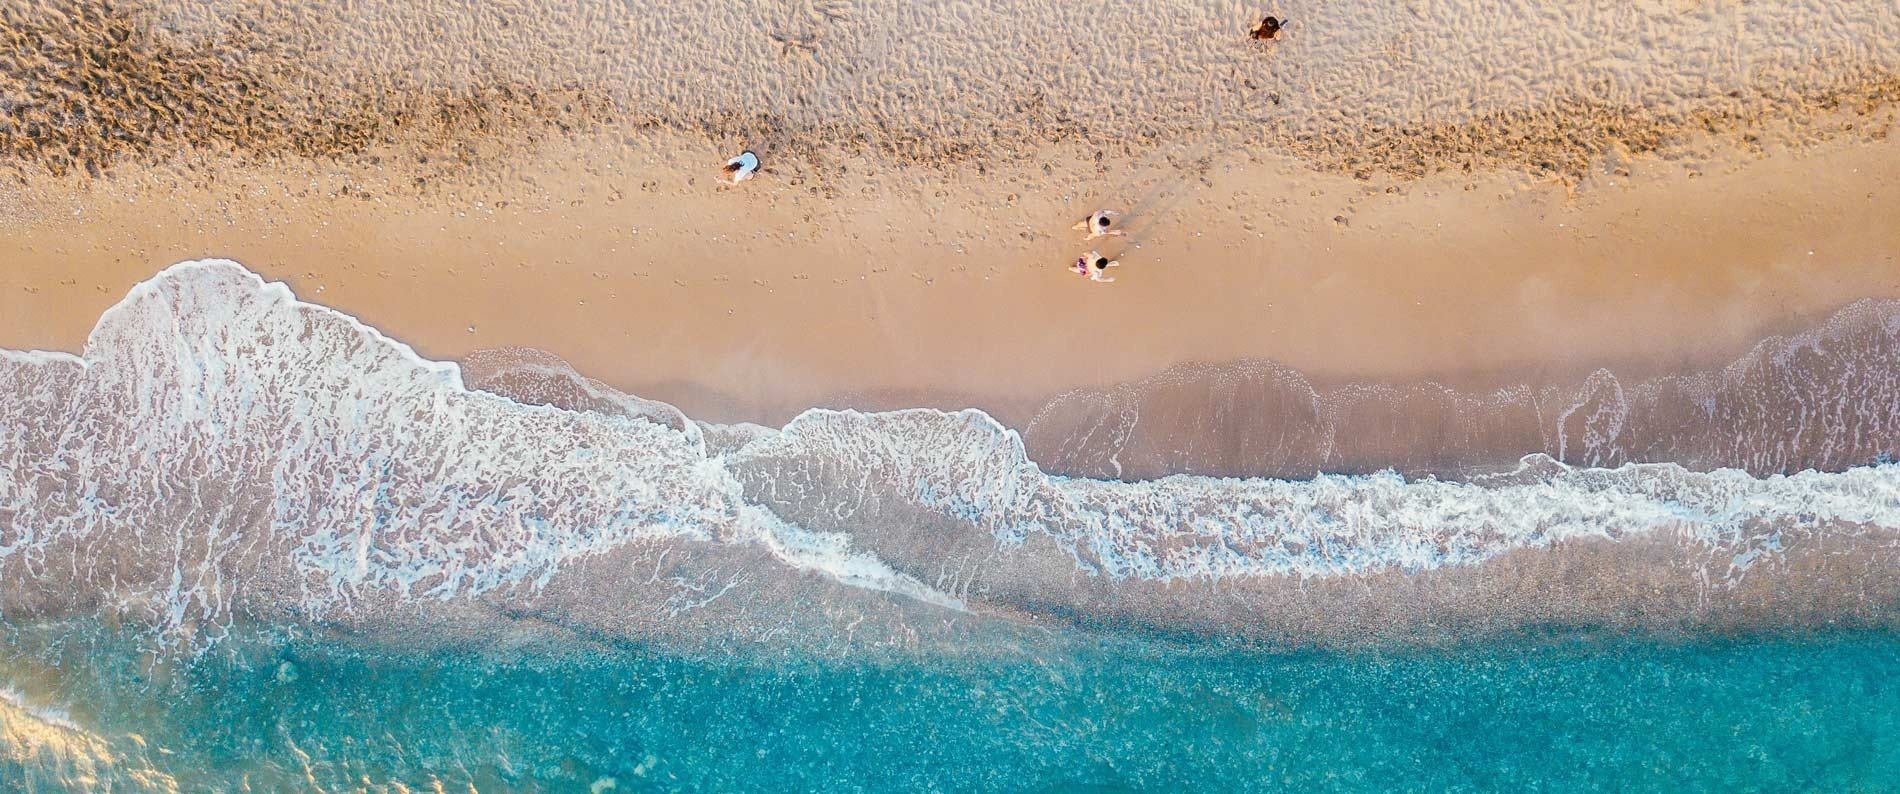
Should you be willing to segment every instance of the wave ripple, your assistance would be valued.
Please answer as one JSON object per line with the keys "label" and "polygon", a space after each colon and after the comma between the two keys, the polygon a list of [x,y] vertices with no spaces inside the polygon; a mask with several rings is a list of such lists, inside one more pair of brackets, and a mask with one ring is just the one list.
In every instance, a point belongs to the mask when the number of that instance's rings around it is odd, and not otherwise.
{"label": "wave ripple", "polygon": [[[549,358],[525,354],[480,362],[491,392],[468,388],[458,365],[431,361],[346,315],[301,302],[232,262],[180,263],[138,287],[100,320],[82,356],[0,350],[0,604],[13,613],[103,608],[146,619],[168,637],[214,640],[235,615],[330,617],[502,604],[613,631],[643,632],[698,610],[767,637],[775,625],[857,630],[865,614],[879,615],[873,637],[915,637],[919,622],[952,625],[963,615],[1114,622],[1272,636],[1362,607],[1328,582],[1375,583],[1390,598],[1358,620],[1413,600],[1422,624],[1447,610],[1470,615],[1485,588],[1529,586],[1542,565],[1601,566],[1588,549],[1611,549],[1606,581],[1543,587],[1518,616],[1577,615],[1575,599],[1599,587],[1695,593],[1695,605],[1760,603],[1748,579],[1767,561],[1781,583],[1842,580],[1813,561],[1851,549],[1866,563],[1838,583],[1862,596],[1858,608],[1826,593],[1802,602],[1879,622],[1900,536],[1900,465],[1755,476],[1737,468],[1697,472],[1673,462],[1584,467],[1533,454],[1509,472],[1453,481],[1381,473],[1292,480],[1172,476],[1130,483],[1047,474],[1028,456],[1021,436],[980,411],[809,411],[780,429],[697,424],[669,406],[618,394]],[[644,610],[657,618],[627,624],[623,614]]]}

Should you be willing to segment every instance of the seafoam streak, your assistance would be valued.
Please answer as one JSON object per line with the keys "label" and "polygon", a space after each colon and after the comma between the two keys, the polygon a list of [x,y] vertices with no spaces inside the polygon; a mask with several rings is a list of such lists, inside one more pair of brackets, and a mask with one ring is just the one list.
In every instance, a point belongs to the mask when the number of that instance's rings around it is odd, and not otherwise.
{"label": "seafoam streak", "polygon": [[705,457],[696,437],[651,422],[529,406],[464,387],[456,364],[430,361],[346,315],[295,300],[282,284],[268,284],[234,263],[213,260],[178,264],[139,286],[100,320],[83,356],[10,352],[0,358],[0,391],[12,397],[0,410],[0,459],[9,475],[0,481],[1,573],[34,590],[75,579],[169,627],[224,620],[247,589],[272,598],[293,596],[299,608],[321,613],[385,592],[407,599],[447,599],[516,586],[540,587],[568,561],[626,545],[678,540],[765,544],[789,564],[859,586],[886,589],[954,607],[957,603],[850,551],[848,539],[795,528],[743,504],[733,479]]}
{"label": "seafoam streak", "polygon": [[105,606],[142,614],[162,628],[212,635],[237,612],[269,606],[317,615],[371,609],[373,604],[443,602],[500,591],[536,593],[578,560],[632,547],[716,544],[762,547],[782,564],[781,578],[802,571],[960,611],[968,580],[1055,547],[1069,560],[1060,569],[1018,567],[1060,599],[1068,579],[1190,583],[1271,577],[1333,577],[1475,565],[1511,551],[1582,539],[1617,539],[1669,529],[1682,541],[1733,550],[1732,577],[1778,549],[1780,531],[1837,524],[1900,528],[1900,468],[1887,465],[1759,478],[1731,469],[1696,474],[1671,463],[1581,469],[1533,455],[1513,473],[1468,481],[1408,480],[1394,473],[1287,480],[1179,476],[1129,483],[1049,476],[1030,460],[1017,433],[979,411],[808,411],[781,429],[674,426],[636,415],[539,407],[466,387],[456,364],[433,362],[346,315],[304,302],[229,261],[182,262],[141,285],[100,319],[83,355],[0,352],[0,566],[14,607]]}

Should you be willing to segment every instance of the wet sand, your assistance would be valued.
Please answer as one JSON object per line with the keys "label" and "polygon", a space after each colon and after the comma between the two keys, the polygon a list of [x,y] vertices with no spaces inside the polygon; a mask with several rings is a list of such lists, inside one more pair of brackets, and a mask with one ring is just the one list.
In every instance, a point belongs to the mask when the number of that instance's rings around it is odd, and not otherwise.
{"label": "wet sand", "polygon": [[[584,23],[530,3],[427,12],[375,4],[351,12],[262,5],[223,17],[156,2],[58,27],[39,4],[9,5],[14,35],[58,39],[96,68],[56,90],[34,82],[37,105],[98,122],[51,143],[22,135],[33,109],[8,118],[6,158],[18,174],[0,195],[0,346],[77,350],[97,313],[160,267],[187,258],[227,256],[445,359],[506,345],[542,348],[615,387],[677,404],[697,419],[780,421],[810,405],[981,407],[1023,424],[1054,394],[1146,378],[1182,362],[1274,361],[1322,381],[1402,383],[1423,379],[1478,389],[1576,381],[1600,366],[1634,378],[1721,366],[1767,334],[1793,332],[1858,298],[1900,295],[1900,159],[1887,135],[1899,47],[1894,12],[1810,3],[1780,10],[1691,3],[1602,12],[1554,8],[1535,18],[1452,4],[1317,4],[1280,10],[1293,24],[1272,43],[1246,40],[1247,11],[1142,3],[1093,16],[1031,1],[999,12],[809,1],[701,14],[682,9]],[[1128,237],[1085,243],[1068,225],[1100,206],[1128,210]],[[737,188],[717,184],[716,165],[743,146],[760,150],[768,172]],[[1093,246],[1125,262],[1114,285],[1087,284],[1064,266]],[[122,95],[187,108],[177,124],[142,121]],[[68,76],[56,60],[15,59],[8,75]],[[754,30],[688,22],[734,16],[769,22]],[[1063,39],[1143,46],[1070,48]]]}
{"label": "wet sand", "polygon": [[[224,263],[179,268],[105,317],[88,357],[1,353],[0,602],[0,777],[51,787],[282,784],[604,787],[635,780],[833,780],[863,769],[892,789],[951,768],[987,768],[996,787],[1261,778],[1284,760],[1321,785],[1485,779],[1631,780],[1845,788],[1889,777],[1878,694],[1900,619],[1900,468],[1863,464],[1900,457],[1900,149],[1900,6],[1829,0],[1494,4],[1460,0],[1139,0],[1107,5],[1038,0],[463,1],[0,0],[0,348],[82,349],[101,312],[174,261],[225,256],[349,317],[298,304]],[[1069,225],[1101,206],[1126,210],[1128,236],[1085,243]],[[1125,263],[1108,286],[1078,279],[1065,265],[1094,246]],[[990,412],[809,412],[781,432],[725,420],[779,423],[811,406],[983,408]],[[719,185],[716,166],[749,147],[767,168],[747,185]],[[1263,12],[1289,20],[1273,42],[1245,35]],[[841,702],[889,725],[831,720]]]}

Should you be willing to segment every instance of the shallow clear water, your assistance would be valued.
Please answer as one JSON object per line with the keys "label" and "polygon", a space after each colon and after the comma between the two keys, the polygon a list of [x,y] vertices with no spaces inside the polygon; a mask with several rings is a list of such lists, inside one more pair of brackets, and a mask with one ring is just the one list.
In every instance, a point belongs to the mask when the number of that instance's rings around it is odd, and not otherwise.
{"label": "shallow clear water", "polygon": [[[1020,434],[980,411],[811,411],[781,428],[712,425],[549,368],[516,369],[585,398],[572,407],[468,387],[458,365],[428,360],[353,318],[302,301],[231,262],[183,263],[148,281],[100,320],[83,356],[0,350],[0,646],[0,791],[797,790],[1891,790],[1900,787],[1900,632],[1900,463],[1781,473],[1660,463],[1587,466],[1531,454],[1512,471],[1454,480],[1386,473],[1287,480],[1176,476],[1132,482],[1050,475],[1029,457]],[[1753,446],[1795,461],[1890,447],[1895,404],[1856,385],[1886,379],[1900,345],[1900,305],[1846,334],[1811,338],[1781,383],[1837,383],[1792,427]],[[1764,391],[1703,385],[1714,406],[1751,403]],[[1601,409],[1600,436],[1632,414]]]}
{"label": "shallow clear water", "polygon": [[[69,695],[72,720],[123,746],[131,733],[146,738],[145,760],[186,787],[444,785],[451,789],[575,791],[611,780],[619,790],[1088,790],[1167,789],[1190,783],[1215,790],[1890,790],[1900,779],[1900,635],[1866,633],[1677,643],[1573,636],[1395,653],[1281,653],[1179,646],[1146,640],[1053,638],[992,658],[865,663],[798,656],[697,658],[650,648],[411,651],[346,642],[252,637],[170,670],[146,669],[127,635],[102,635],[83,649],[90,662],[63,675],[38,665],[80,652],[68,627],[14,633],[9,669],[42,668],[41,683]],[[24,634],[66,638],[23,656],[37,641]],[[24,767],[8,762],[0,779],[24,780]]]}

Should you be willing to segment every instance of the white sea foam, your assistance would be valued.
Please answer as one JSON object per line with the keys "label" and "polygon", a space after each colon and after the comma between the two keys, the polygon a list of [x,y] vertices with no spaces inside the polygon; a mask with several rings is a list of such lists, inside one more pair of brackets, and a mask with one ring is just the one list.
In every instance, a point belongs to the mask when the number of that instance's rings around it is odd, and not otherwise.
{"label": "white sea foam", "polygon": [[676,539],[764,543],[797,567],[839,575],[839,581],[947,602],[920,585],[850,551],[848,539],[800,530],[745,508],[732,477],[707,459],[696,436],[644,420],[529,406],[464,387],[456,364],[430,361],[347,315],[296,301],[282,284],[268,284],[232,262],[203,261],[178,264],[139,286],[100,320],[81,359],[40,354],[10,356],[0,363],[0,389],[13,398],[0,411],[0,459],[9,475],[0,481],[6,575],[29,577],[53,574],[41,564],[70,549],[78,577],[148,609],[159,623],[172,626],[221,621],[256,572],[290,574],[306,610],[345,609],[364,596],[393,592],[409,599],[446,599],[518,585],[541,587],[569,560],[627,545]]}
{"label": "white sea foam", "polygon": [[9,703],[42,723],[71,731],[79,731],[83,730],[72,719],[70,711],[64,707],[34,705],[28,701],[24,693],[10,686],[0,686],[0,700]]}
{"label": "white sea foam", "polygon": [[[1026,457],[1020,436],[979,411],[945,412],[918,410],[878,413],[814,410],[799,416],[777,435],[752,442],[728,461],[736,469],[760,468],[763,491],[776,501],[808,503],[806,511],[848,523],[862,506],[899,500],[991,534],[1002,545],[1020,545],[1033,534],[1055,539],[1088,571],[1115,578],[1174,580],[1259,575],[1342,576],[1396,567],[1413,571],[1478,562],[1511,550],[1585,538],[1611,539],[1668,528],[1704,544],[1734,545],[1787,528],[1833,522],[1900,527],[1900,467],[1885,465],[1757,478],[1736,469],[1697,473],[1673,464],[1629,464],[1612,469],[1570,467],[1542,455],[1527,457],[1516,472],[1469,482],[1406,479],[1392,472],[1369,475],[1320,475],[1310,480],[1230,479],[1179,475],[1135,484],[1045,475]],[[814,471],[846,460],[868,474],[854,483],[813,476]]]}
{"label": "white sea foam", "polygon": [[1684,542],[1736,548],[1732,577],[1778,549],[1778,531],[1834,523],[1900,528],[1900,467],[1886,465],[1758,478],[1736,470],[1695,473],[1669,463],[1581,469],[1533,455],[1514,473],[1468,482],[1408,480],[1394,473],[1287,480],[1179,476],[1129,483],[1049,476],[1027,457],[1019,434],[979,411],[808,411],[783,428],[670,426],[637,416],[533,406],[465,387],[457,365],[430,361],[349,316],[303,302],[229,261],[180,263],[139,286],[99,321],[84,354],[0,353],[0,553],[0,574],[44,595],[91,588],[100,599],[145,610],[163,627],[217,626],[247,599],[284,599],[317,614],[390,598],[424,603],[519,587],[535,592],[577,559],[628,547],[682,542],[757,545],[791,569],[956,610],[967,605],[943,588],[949,543],[977,543],[1002,556],[1048,540],[1074,560],[1070,570],[1106,580],[1200,581],[1267,576],[1334,576],[1476,564],[1505,552],[1583,538],[1615,539],[1667,529]]}

